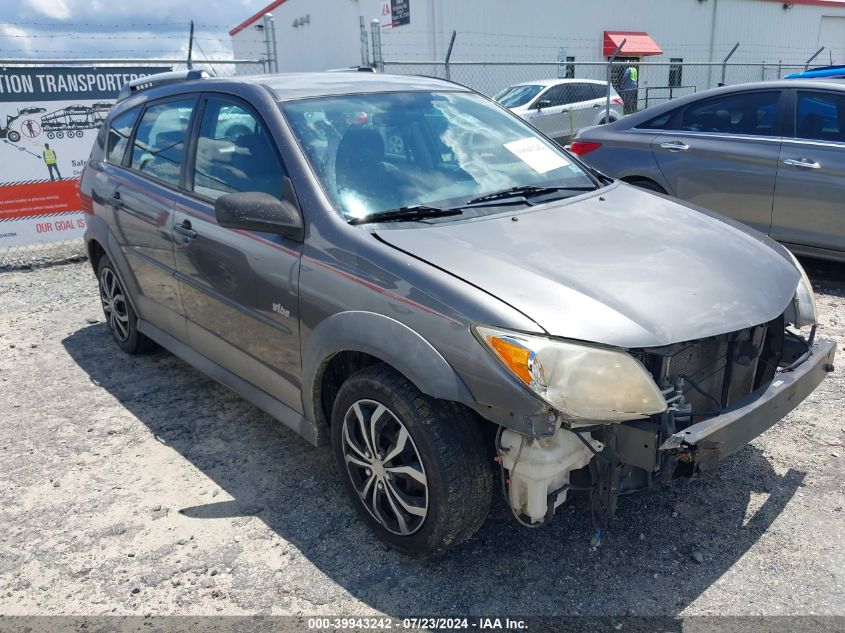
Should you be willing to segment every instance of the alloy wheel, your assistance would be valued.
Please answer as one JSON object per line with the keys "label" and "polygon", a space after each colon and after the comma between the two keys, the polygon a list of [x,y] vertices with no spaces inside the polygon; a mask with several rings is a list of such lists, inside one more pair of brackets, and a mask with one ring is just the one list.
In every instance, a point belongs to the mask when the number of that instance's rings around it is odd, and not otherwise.
{"label": "alloy wheel", "polygon": [[342,448],[348,474],[365,508],[385,529],[397,535],[406,536],[414,533],[423,525],[428,511],[428,489],[426,475],[418,450],[406,428],[398,418],[383,404],[370,400],[363,399],[355,402],[348,410],[343,418],[342,439]]}
{"label": "alloy wheel", "polygon": [[103,268],[100,277],[100,296],[107,322],[115,337],[121,342],[127,341],[130,334],[130,325],[127,302],[119,281],[114,271],[109,268]]}

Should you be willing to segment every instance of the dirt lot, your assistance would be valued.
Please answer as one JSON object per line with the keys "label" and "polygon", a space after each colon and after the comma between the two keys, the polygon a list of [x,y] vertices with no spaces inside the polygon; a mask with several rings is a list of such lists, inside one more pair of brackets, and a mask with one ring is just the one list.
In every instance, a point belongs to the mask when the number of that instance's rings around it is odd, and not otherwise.
{"label": "dirt lot", "polygon": [[[95,279],[86,261],[48,268],[0,273],[0,408],[2,463],[0,482],[0,614],[386,614],[401,616],[428,614],[588,614],[593,615],[792,614],[845,615],[845,563],[843,526],[845,373],[840,368],[794,413],[730,460],[712,477],[622,500],[601,547],[592,550],[585,503],[578,499],[546,529],[528,530],[517,527],[499,498],[486,525],[469,543],[438,561],[419,563],[383,549],[355,517],[342,492],[328,449],[315,449],[248,404],[165,352],[130,358],[113,345],[96,298]],[[845,346],[845,272],[841,266],[808,263],[821,311],[820,335]]]}

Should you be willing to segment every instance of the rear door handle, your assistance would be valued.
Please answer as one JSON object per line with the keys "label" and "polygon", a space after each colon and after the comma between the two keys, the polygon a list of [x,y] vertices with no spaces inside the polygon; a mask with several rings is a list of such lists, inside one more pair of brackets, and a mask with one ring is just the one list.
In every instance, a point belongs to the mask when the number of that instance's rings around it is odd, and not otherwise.
{"label": "rear door handle", "polygon": [[786,159],[782,162],[787,165],[796,167],[814,169],[818,169],[821,167],[820,163],[807,159]]}
{"label": "rear door handle", "polygon": [[114,208],[115,210],[120,209],[123,205],[120,192],[116,190],[112,195],[110,199],[108,200],[108,204]]}
{"label": "rear door handle", "polygon": [[195,239],[198,235],[196,231],[192,229],[192,225],[190,221],[186,219],[181,224],[175,225],[173,230],[184,237],[190,239]]}
{"label": "rear door handle", "polygon": [[671,141],[667,142],[660,143],[661,148],[671,151],[684,151],[689,150],[690,146],[682,142],[678,141]]}

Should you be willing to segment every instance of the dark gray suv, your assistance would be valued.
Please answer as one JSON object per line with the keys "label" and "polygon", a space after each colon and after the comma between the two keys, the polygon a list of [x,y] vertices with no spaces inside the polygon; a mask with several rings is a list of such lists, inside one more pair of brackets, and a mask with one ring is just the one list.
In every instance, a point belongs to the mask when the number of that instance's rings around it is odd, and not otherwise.
{"label": "dark gray suv", "polygon": [[785,249],[750,228],[600,176],[497,104],[461,86],[434,79],[343,72],[213,80],[193,71],[147,78],[127,87],[99,135],[81,181],[82,204],[91,215],[85,236],[108,324],[120,348],[132,354],[160,345],[242,395],[314,444],[331,443],[346,490],[364,521],[390,546],[412,555],[433,555],[472,536],[485,519],[494,489],[500,487],[518,522],[532,526],[548,521],[572,492],[586,493],[596,520],[614,513],[617,497],[711,469],[798,405],[833,368],[834,343],[816,340],[813,289],[799,264]]}

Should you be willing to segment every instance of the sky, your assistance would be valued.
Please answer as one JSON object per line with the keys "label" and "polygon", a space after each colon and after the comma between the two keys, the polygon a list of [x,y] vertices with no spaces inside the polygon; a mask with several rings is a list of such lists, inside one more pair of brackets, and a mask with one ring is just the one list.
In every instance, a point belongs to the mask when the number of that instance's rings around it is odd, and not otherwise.
{"label": "sky", "polygon": [[17,58],[128,57],[186,57],[190,19],[195,21],[194,59],[212,58],[223,59],[232,58],[229,30],[268,4],[270,0],[0,0],[0,59]]}

